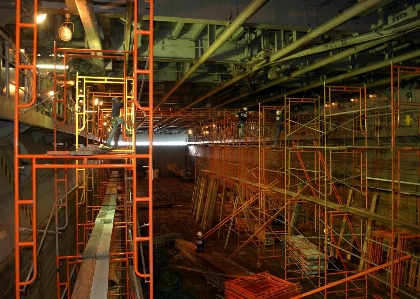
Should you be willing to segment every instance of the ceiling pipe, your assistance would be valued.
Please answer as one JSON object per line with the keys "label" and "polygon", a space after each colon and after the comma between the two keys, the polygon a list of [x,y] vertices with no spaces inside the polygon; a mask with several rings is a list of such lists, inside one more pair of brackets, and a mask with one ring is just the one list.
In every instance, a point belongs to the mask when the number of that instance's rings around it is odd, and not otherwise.
{"label": "ceiling pipe", "polygon": [[158,109],[162,104],[166,102],[173,93],[195,72],[219,47],[229,38],[251,17],[264,5],[269,1],[267,0],[253,0],[241,13],[227,28],[220,36],[204,53],[198,60],[175,85],[163,98],[160,103],[156,105],[154,110]]}

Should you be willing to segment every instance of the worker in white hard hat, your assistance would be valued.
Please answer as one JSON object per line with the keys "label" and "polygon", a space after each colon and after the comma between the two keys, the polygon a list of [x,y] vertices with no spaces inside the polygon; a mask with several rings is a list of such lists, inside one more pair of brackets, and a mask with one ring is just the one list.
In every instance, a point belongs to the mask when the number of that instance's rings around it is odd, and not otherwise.
{"label": "worker in white hard hat", "polygon": [[280,134],[284,129],[284,115],[283,110],[277,110],[276,113],[276,120],[275,124],[276,128],[276,133],[274,142],[274,146],[277,146],[279,143],[278,139],[279,141]]}
{"label": "worker in white hard hat", "polygon": [[245,126],[247,119],[247,111],[248,111],[247,107],[245,107],[241,110],[240,110],[238,114],[237,113],[238,119],[239,137],[241,138],[245,137]]}
{"label": "worker in white hard hat", "polygon": [[204,253],[205,251],[205,241],[203,237],[203,235],[201,231],[200,230],[197,234],[196,245],[196,253]]}

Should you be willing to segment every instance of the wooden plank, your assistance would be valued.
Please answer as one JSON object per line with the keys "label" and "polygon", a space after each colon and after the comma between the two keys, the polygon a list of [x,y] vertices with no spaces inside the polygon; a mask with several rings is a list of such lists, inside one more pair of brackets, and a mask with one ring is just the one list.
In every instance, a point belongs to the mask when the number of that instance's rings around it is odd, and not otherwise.
{"label": "wooden plank", "polygon": [[[226,187],[226,181],[223,181],[223,189],[221,201],[221,206],[220,211],[219,222],[221,222],[225,217],[225,205]],[[220,227],[218,231],[218,239],[220,239],[220,236],[222,228]]]}
{"label": "wooden plank", "polygon": [[180,238],[175,240],[175,244],[178,249],[191,261],[198,266],[202,265],[202,262],[208,263],[214,269],[218,269],[218,272],[226,274],[244,276],[250,275],[250,272],[245,268],[237,264],[221,254],[206,250],[206,252],[198,254],[195,253],[195,244]]}
{"label": "wooden plank", "polygon": [[[262,185],[256,182],[249,181],[239,177],[235,176],[229,176],[225,174],[217,173],[213,174],[219,175],[225,179],[233,180],[237,182],[241,182],[243,184],[247,184],[251,186],[255,186],[257,188],[265,188],[271,191],[285,194],[288,197],[304,200],[323,206],[325,205],[324,199],[319,198],[307,195],[299,194],[299,195],[295,192],[281,188],[267,185]],[[326,204],[327,207],[332,209],[354,214],[355,215],[366,218],[371,218],[374,220],[382,223],[391,224],[391,217],[370,212],[362,208],[352,207],[348,207],[331,201],[327,201]],[[401,219],[394,219],[393,222],[396,227],[404,229],[409,230],[415,233],[420,232],[420,226]],[[202,172],[213,173],[210,171],[204,171]]]}
{"label": "wooden plank", "polygon": [[[338,240],[337,243],[337,248],[340,248],[343,237],[347,223],[348,216],[347,218],[346,214],[345,216],[343,216],[341,227]],[[347,198],[346,205],[347,207],[351,205],[351,202],[353,198],[353,189],[349,189],[348,197]],[[335,253],[335,258],[339,258],[339,252],[337,249]]]}
{"label": "wooden plank", "polygon": [[[370,218],[367,223],[365,235],[365,238],[363,242],[362,251],[360,260],[359,265],[359,270],[363,270],[364,269],[365,261],[367,256],[368,244],[368,240],[370,239],[371,235],[372,225],[374,224],[374,220]],[[371,213],[375,213],[376,211],[377,202],[379,197],[377,193],[375,193],[373,197],[371,205],[370,210]]]}
{"label": "wooden plank", "polygon": [[80,268],[71,299],[93,298],[92,299],[106,298],[108,291],[110,248],[115,214],[117,191],[118,175],[117,171],[113,171],[102,206],[95,220],[95,224],[85,249],[82,256],[82,263]]}
{"label": "wooden plank", "polygon": [[109,271],[109,256],[102,258],[97,258],[94,270],[92,285],[90,293],[90,299],[98,299],[107,298],[108,289]]}
{"label": "wooden plank", "polygon": [[47,155],[59,156],[64,155],[62,156],[66,155],[70,155],[70,151],[47,151]]}
{"label": "wooden plank", "polygon": [[197,208],[198,195],[199,193],[202,176],[201,172],[200,174],[199,172],[196,183],[194,185],[194,189],[192,197],[192,216],[195,217],[195,215]]}
{"label": "wooden plank", "polygon": [[298,219],[298,215],[299,215],[302,204],[300,203],[302,202],[298,202],[294,204],[294,207],[292,213],[291,218],[289,222],[288,229],[288,236],[290,236],[294,234],[294,228],[296,227]]}
{"label": "wooden plank", "polygon": [[207,175],[203,175],[200,188],[199,196],[197,204],[196,214],[195,217],[195,221],[198,222],[201,217],[203,206],[202,204],[204,199],[208,184],[207,181],[208,181],[208,177]]}
{"label": "wooden plank", "polygon": [[[224,250],[226,250],[228,242],[232,228],[233,222],[235,218],[236,217],[232,217],[229,222],[228,230],[224,246]],[[237,198],[238,197],[234,196],[233,211],[232,213],[236,212],[237,206]]]}
{"label": "wooden plank", "polygon": [[296,264],[299,264],[299,268],[307,275],[322,273],[324,270],[325,254],[320,251],[302,235],[296,236],[291,236],[287,238],[288,250],[288,257],[292,259]]}
{"label": "wooden plank", "polygon": [[213,223],[213,217],[216,204],[217,200],[218,190],[220,184],[220,180],[218,179],[214,179],[214,185],[211,194],[210,202],[209,207],[207,222],[206,226],[203,228],[207,230],[210,229]]}
{"label": "wooden plank", "polygon": [[92,286],[93,274],[95,270],[96,260],[94,259],[88,259],[84,261],[83,261],[80,267],[80,268],[74,289],[71,298],[74,299],[84,299],[89,298],[90,291]]}
{"label": "wooden plank", "polygon": [[205,195],[204,202],[204,206],[201,221],[201,227],[205,229],[207,229],[208,223],[208,216],[210,212],[211,204],[211,197],[214,187],[215,182],[215,178],[211,177],[209,179],[209,186],[206,191],[207,191]]}

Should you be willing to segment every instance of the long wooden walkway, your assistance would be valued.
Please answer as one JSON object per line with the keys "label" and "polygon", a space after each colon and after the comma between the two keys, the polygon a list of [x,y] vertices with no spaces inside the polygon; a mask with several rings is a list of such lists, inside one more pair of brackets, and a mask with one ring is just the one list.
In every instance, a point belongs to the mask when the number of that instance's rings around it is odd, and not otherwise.
{"label": "long wooden walkway", "polygon": [[111,239],[115,213],[117,194],[118,172],[114,171],[111,176],[106,192],[102,206],[96,219],[94,227],[82,257],[83,259],[71,299],[82,299],[86,298],[97,299],[107,298],[108,292],[110,249]]}

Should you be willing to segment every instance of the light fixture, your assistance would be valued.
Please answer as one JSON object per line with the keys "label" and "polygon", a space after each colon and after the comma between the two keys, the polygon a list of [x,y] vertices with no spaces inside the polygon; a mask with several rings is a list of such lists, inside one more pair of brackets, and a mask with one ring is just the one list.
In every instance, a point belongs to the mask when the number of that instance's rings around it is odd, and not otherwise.
{"label": "light fixture", "polygon": [[45,21],[47,14],[39,14],[38,16],[37,14],[36,20],[37,24],[39,24],[43,22],[44,21]]}
{"label": "light fixture", "polygon": [[42,64],[37,64],[36,67],[40,69],[60,69],[65,70],[63,69],[68,69],[68,66],[60,65],[48,64],[44,64],[40,63]]}
{"label": "light fixture", "polygon": [[74,25],[71,21],[70,23],[70,13],[67,13],[65,14],[66,18],[66,22],[62,23],[60,27],[58,32],[59,36],[62,41],[69,41],[73,38],[72,37],[74,30]]}

